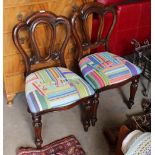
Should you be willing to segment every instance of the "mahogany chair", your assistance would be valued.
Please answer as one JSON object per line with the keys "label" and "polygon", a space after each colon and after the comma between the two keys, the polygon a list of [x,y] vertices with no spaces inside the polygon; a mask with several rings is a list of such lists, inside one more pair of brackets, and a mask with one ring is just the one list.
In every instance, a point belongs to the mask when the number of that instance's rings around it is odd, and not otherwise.
{"label": "mahogany chair", "polygon": [[[66,65],[64,57],[66,47],[71,35],[71,25],[68,19],[62,16],[57,16],[51,12],[45,11],[41,11],[35,13],[26,19],[26,21],[21,22],[16,25],[13,30],[13,40],[15,45],[21,54],[24,60],[25,66],[25,93],[28,105],[28,110],[32,115],[33,124],[35,133],[35,143],[37,148],[41,148],[41,145],[43,142],[41,134],[42,123],[41,122],[41,116],[46,113],[56,111],[66,110],[71,108],[77,105],[81,104],[83,108],[82,120],[85,131],[87,131],[90,125],[91,103],[92,98],[95,93],[93,89],[82,78],[66,68]],[[43,25],[41,24],[45,24],[50,31],[49,36],[50,34],[50,42],[49,46],[46,51],[46,55],[43,56],[36,40],[36,36],[41,34],[36,33],[37,27]],[[27,54],[24,48],[21,44],[20,39],[20,33],[23,29],[27,29],[29,36],[30,42],[31,54]],[[62,44],[59,43],[60,47],[56,50],[55,46],[56,38],[63,36],[58,35],[57,30],[57,26],[59,26],[65,30],[65,36]],[[52,63],[56,61],[60,65],[53,66]]]}
{"label": "mahogany chair", "polygon": [[[137,90],[138,84],[139,79],[141,71],[138,67],[123,58],[111,53],[108,44],[110,36],[114,28],[116,21],[116,11],[114,6],[105,7],[103,4],[96,2],[89,2],[82,6],[79,10],[75,12],[71,19],[72,29],[77,47],[77,53],[79,67],[83,77],[92,87],[95,91],[94,112],[92,122],[93,127],[97,119],[96,115],[99,101],[98,102],[99,93],[106,90],[119,87],[131,81],[132,83],[130,89],[130,95],[129,100],[127,104],[128,108],[130,109],[134,103],[134,98]],[[88,18],[92,15],[98,16],[99,23],[97,35],[96,40],[91,41],[91,37],[88,32],[90,24],[89,26],[87,23]],[[105,27],[104,18],[108,15],[112,17],[111,26],[110,24],[108,32],[104,35],[104,39],[102,34]],[[104,46],[104,51],[99,53],[97,50],[100,46]],[[81,25],[81,33],[77,32],[78,26],[76,25]],[[89,54],[83,54],[90,50]],[[93,51],[95,53],[90,53]]]}

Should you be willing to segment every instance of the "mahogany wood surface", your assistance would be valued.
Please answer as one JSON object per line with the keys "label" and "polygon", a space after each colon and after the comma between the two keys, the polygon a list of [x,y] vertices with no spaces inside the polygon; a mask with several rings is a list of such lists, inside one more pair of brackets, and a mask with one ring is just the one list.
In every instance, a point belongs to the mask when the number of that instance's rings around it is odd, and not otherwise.
{"label": "mahogany wood surface", "polygon": [[122,125],[119,130],[117,144],[116,143],[115,155],[123,155],[123,153],[121,149],[122,143],[124,139],[131,131],[126,125]]}
{"label": "mahogany wood surface", "polygon": [[124,139],[131,131],[128,127],[127,125],[123,125],[113,128],[108,128],[103,130],[104,135],[107,140],[109,144],[110,150],[111,153],[117,155],[123,155],[123,152],[121,151],[122,143]]}

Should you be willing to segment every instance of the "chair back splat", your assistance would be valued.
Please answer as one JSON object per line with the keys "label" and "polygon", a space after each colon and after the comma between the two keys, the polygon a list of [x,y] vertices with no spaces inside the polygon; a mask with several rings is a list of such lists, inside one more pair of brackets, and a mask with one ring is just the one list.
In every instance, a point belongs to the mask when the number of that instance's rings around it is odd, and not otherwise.
{"label": "chair back splat", "polygon": [[[71,20],[72,25],[72,29],[76,43],[78,47],[78,55],[79,59],[80,59],[86,55],[83,55],[84,51],[89,50],[95,49],[102,45],[105,47],[105,50],[109,50],[108,43],[110,36],[114,28],[116,21],[116,11],[114,7],[114,6],[105,7],[103,4],[96,2],[89,2],[81,7],[77,12],[75,12]],[[90,15],[96,16],[99,18],[99,22],[97,36],[95,41],[92,41],[91,39],[91,35],[89,35],[88,31],[89,29],[87,28],[92,26],[88,25],[87,24],[87,20]],[[110,25],[108,33],[102,39],[102,35],[104,27],[104,19],[107,14],[111,14],[113,18],[112,19],[112,24]],[[82,34],[82,41],[77,31],[77,20],[79,20],[81,24],[80,23]]]}
{"label": "chair back splat", "polygon": [[[41,11],[35,13],[26,19],[26,21],[21,22],[16,25],[13,30],[13,40],[15,44],[15,45],[21,54],[24,60],[25,66],[25,76],[26,76],[35,71],[38,70],[51,66],[50,60],[55,61],[59,61],[60,66],[65,67],[66,67],[66,64],[64,58],[64,52],[67,44],[71,35],[71,27],[69,22],[66,17],[62,16],[59,16],[59,17],[52,13],[48,11]],[[46,26],[50,31],[51,32],[47,34],[50,35],[49,43],[49,45],[47,49],[46,50],[46,56],[42,56],[38,43],[36,40],[36,34],[35,32],[38,26],[42,25],[42,24],[46,25]],[[22,29],[26,29],[26,31],[28,31],[30,42],[30,47],[32,51],[29,57],[25,50],[21,44],[19,34]],[[59,50],[55,50],[55,46],[57,29],[58,25],[63,25],[65,28],[65,36],[63,41],[59,48]],[[38,65],[37,70],[34,66]],[[39,33],[38,36],[40,35]]]}

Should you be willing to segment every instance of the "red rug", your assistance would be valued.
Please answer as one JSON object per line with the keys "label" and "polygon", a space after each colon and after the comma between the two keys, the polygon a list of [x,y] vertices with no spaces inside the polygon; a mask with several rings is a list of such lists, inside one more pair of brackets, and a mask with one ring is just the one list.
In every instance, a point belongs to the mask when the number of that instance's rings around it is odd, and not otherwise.
{"label": "red rug", "polygon": [[84,150],[82,148],[78,140],[72,135],[67,137],[66,137],[62,139],[55,141],[43,147],[41,148],[43,149],[29,148],[19,148],[18,153],[17,151],[17,155],[84,155],[86,154]]}

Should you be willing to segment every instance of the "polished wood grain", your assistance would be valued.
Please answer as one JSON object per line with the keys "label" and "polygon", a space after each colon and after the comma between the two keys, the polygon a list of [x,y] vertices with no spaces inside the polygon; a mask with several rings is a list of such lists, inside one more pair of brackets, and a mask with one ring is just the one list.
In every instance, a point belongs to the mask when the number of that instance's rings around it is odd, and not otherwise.
{"label": "polished wood grain", "polygon": [[[5,13],[4,24],[3,22],[4,26],[4,30],[3,28],[4,33],[7,33],[12,32],[13,26],[14,28],[15,23],[18,23],[20,21],[24,21],[26,18],[28,16],[34,12],[38,11],[39,10],[48,10],[48,2],[44,3],[42,1],[42,3],[34,5],[23,6],[8,8],[5,9]],[[11,19],[10,16],[11,14],[15,16],[11,16]]]}
{"label": "polished wood grain", "polygon": [[119,130],[117,142],[115,151],[115,155],[124,155],[121,149],[123,141],[125,138],[131,131],[126,125],[122,125]]}
{"label": "polished wood grain", "polygon": [[20,74],[16,74],[11,76],[5,76],[4,81],[5,85],[5,89],[7,89],[7,95],[14,94],[18,92],[16,91],[22,91],[25,87],[23,82],[24,80],[24,76],[21,72]]}
{"label": "polished wood grain", "polygon": [[11,7],[21,6],[29,4],[29,5],[41,3],[46,2],[48,2],[48,0],[4,0],[3,5],[4,3],[4,8]]}

